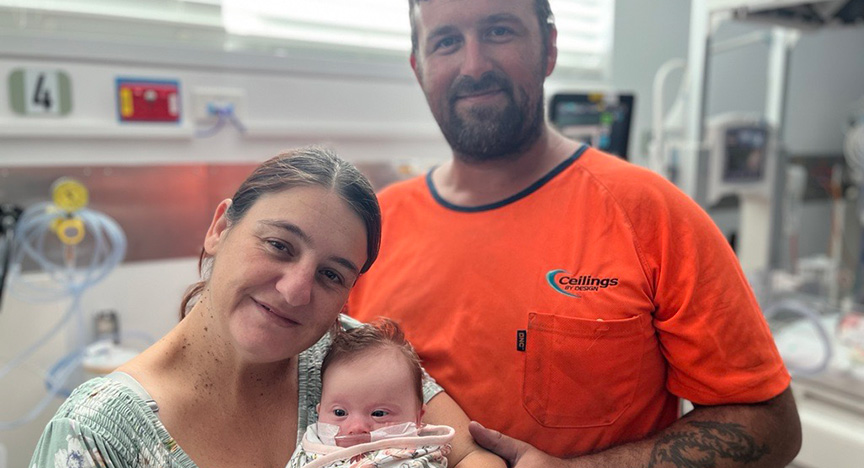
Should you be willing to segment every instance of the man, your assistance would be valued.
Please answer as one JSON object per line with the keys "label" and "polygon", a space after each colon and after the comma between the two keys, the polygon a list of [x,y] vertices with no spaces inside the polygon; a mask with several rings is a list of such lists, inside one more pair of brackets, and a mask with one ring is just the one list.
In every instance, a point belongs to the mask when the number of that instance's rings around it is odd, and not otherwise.
{"label": "man", "polygon": [[[453,151],[453,159],[420,178],[395,185],[379,195],[385,222],[380,260],[355,287],[348,312],[364,321],[383,315],[400,321],[429,371],[473,419],[500,432],[472,423],[471,432],[478,442],[520,468],[558,466],[587,467],[783,467],[794,457],[800,446],[800,426],[789,386],[790,379],[733,253],[707,215],[677,189],[657,175],[564,138],[544,122],[543,83],[556,64],[556,34],[547,0],[410,0],[413,44],[411,63],[432,112]],[[693,401],[697,409],[679,420],[679,397]]]}

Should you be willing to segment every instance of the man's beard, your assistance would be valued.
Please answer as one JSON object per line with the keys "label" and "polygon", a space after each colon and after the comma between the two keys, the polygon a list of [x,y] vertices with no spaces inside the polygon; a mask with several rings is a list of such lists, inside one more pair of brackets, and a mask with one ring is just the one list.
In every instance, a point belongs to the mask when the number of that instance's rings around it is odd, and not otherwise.
{"label": "man's beard", "polygon": [[[448,89],[446,118],[439,118],[438,122],[443,134],[454,152],[469,162],[478,162],[515,157],[536,142],[540,135],[543,122],[543,107],[542,90],[536,104],[532,107],[527,93],[521,92],[518,104],[512,82],[504,75],[496,70],[485,73],[478,81],[466,75],[461,77]],[[467,110],[468,118],[461,117],[455,108],[459,97],[466,94],[483,92],[487,90],[502,90],[507,100],[507,105],[502,109],[490,106],[477,106]]]}

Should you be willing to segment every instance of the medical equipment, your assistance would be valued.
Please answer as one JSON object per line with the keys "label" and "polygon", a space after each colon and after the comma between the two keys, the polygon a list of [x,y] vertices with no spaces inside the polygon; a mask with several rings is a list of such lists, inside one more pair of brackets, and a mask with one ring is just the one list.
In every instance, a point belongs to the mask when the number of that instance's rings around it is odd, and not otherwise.
{"label": "medical equipment", "polygon": [[776,149],[775,132],[765,120],[757,116],[726,114],[711,118],[707,126],[704,146],[707,153],[707,172],[705,176],[705,201],[709,206],[719,202],[724,196],[737,195],[740,200],[740,216],[739,241],[737,245],[738,254],[744,273],[752,273],[766,269],[769,263],[769,253],[772,212],[772,193],[775,185]]}
{"label": "medical equipment", "polygon": [[864,183],[864,97],[859,101],[859,108],[852,118],[844,140],[844,154],[847,164],[851,168],[853,177],[858,183]]}
{"label": "medical equipment", "polygon": [[[815,307],[800,299],[792,298],[786,298],[774,302],[763,310],[766,320],[775,324],[787,318],[782,316],[792,316],[796,321],[781,333],[774,332],[777,343],[787,367],[793,375],[818,375],[827,369],[832,360],[834,350],[831,337],[827,328],[823,323],[823,319]],[[806,339],[815,334],[817,340]]]}
{"label": "medical equipment", "polygon": [[783,234],[786,238],[789,249],[788,255],[789,261],[788,269],[793,274],[797,273],[799,254],[798,248],[800,235],[802,214],[802,204],[807,185],[807,174],[806,170],[803,166],[795,164],[790,164],[787,169],[784,197],[783,210]]}
{"label": "medical equipment", "polygon": [[627,159],[631,123],[635,98],[632,94],[596,93],[554,94],[549,107],[550,119],[565,136],[588,144],[596,148]]}
{"label": "medical equipment", "polygon": [[678,94],[668,113],[664,115],[665,91],[666,82],[673,72],[686,69],[686,63],[683,59],[677,58],[668,61],[662,65],[654,75],[652,87],[652,121],[651,140],[649,144],[649,168],[664,176],[673,183],[678,184],[678,168],[680,163],[684,132],[684,122],[683,111],[685,103],[689,97],[688,75],[684,72]]}
{"label": "medical equipment", "polygon": [[[114,220],[99,212],[85,208],[89,197],[85,187],[75,180],[63,178],[54,183],[51,202],[38,203],[24,210],[15,228],[9,271],[9,291],[25,301],[39,302],[71,299],[71,304],[58,322],[44,335],[0,368],[0,380],[23,363],[67,325],[71,323],[76,333],[72,351],[60,359],[46,375],[45,382],[48,392],[30,411],[13,421],[0,421],[0,430],[13,429],[32,420],[59,394],[64,390],[64,386],[85,358],[99,353],[86,347],[86,333],[80,299],[86,290],[106,277],[123,259],[126,249],[126,240],[123,232]],[[39,273],[24,273],[24,267],[38,269]]]}
{"label": "medical equipment", "polygon": [[[790,53],[800,35],[799,29],[809,29],[817,26],[854,24],[864,18],[864,0],[828,1],[752,0],[694,0],[691,5],[690,37],[687,64],[669,64],[669,70],[686,67],[686,90],[679,95],[681,118],[666,127],[680,132],[681,137],[670,146],[668,138],[653,146],[655,164],[674,164],[677,185],[693,196],[700,204],[707,207],[708,193],[705,174],[710,164],[709,153],[703,145],[708,130],[706,113],[709,53],[730,49],[719,45],[713,36],[721,22],[730,19],[781,24],[795,28],[772,28],[769,34],[752,34],[727,42],[733,46],[762,42],[768,43],[766,95],[762,117],[780,142],[783,136]],[[859,467],[864,455],[864,388],[859,380],[834,368],[833,364],[814,377],[809,377],[800,372],[793,381],[792,389],[795,393],[802,426],[804,443],[795,461],[796,466],[843,468]],[[787,182],[785,155],[782,148],[777,148],[773,192],[795,196],[795,189],[788,192],[784,186]],[[823,350],[825,336],[833,338],[832,334],[818,332],[821,327],[828,330],[822,322],[828,317],[820,316],[820,320],[799,320],[800,329],[822,338],[808,342]],[[781,233],[781,197],[773,197],[766,238],[777,239]],[[781,245],[778,241],[769,247],[766,269],[771,270],[781,267]],[[818,362],[806,368],[816,372]],[[775,301],[770,290],[763,296]],[[654,122],[663,129],[664,121]],[[833,352],[835,362],[841,353]]]}
{"label": "medical equipment", "polygon": [[192,99],[194,114],[194,119],[197,127],[195,135],[200,138],[214,136],[227,126],[231,126],[241,134],[245,134],[247,129],[243,122],[246,97],[244,89],[238,88],[224,88],[201,87],[192,89]]}
{"label": "medical equipment", "polygon": [[[846,134],[844,142],[844,156],[851,173],[851,177],[857,185],[858,197],[858,223],[864,227],[864,189],[864,97],[858,103],[858,110],[854,113],[849,126],[846,130]],[[859,247],[862,251],[859,255],[859,260],[855,270],[854,288],[857,302],[864,303],[864,229],[862,229]]]}
{"label": "medical equipment", "polygon": [[840,318],[837,327],[837,337],[840,344],[845,348],[849,355],[848,356],[853,368],[852,373],[856,375],[859,379],[864,380],[864,313],[856,310],[851,310]]}
{"label": "medical equipment", "polygon": [[[655,76],[653,95],[653,123],[649,162],[652,169],[666,176],[706,208],[717,200],[717,188],[726,186],[708,180],[721,163],[728,163],[729,159],[717,161],[717,138],[711,146],[713,124],[706,115],[708,68],[709,55],[730,51],[751,44],[768,44],[769,51],[764,112],[758,119],[764,122],[768,141],[779,142],[784,130],[785,95],[788,83],[789,54],[800,36],[799,29],[809,29],[817,26],[854,24],[864,18],[864,0],[824,1],[808,2],[781,0],[695,0],[691,7],[690,42],[687,61],[675,59],[661,66]],[[782,211],[781,196],[767,200],[767,206],[749,203],[742,210],[742,226],[751,221],[761,225],[748,230],[765,229],[753,242],[739,242],[740,246],[756,247],[752,254],[739,252],[739,257],[746,263],[745,270],[769,270],[780,266],[782,257],[779,243],[770,244],[769,240],[779,238],[781,234]],[[784,192],[785,177],[773,177],[786,172],[785,158],[779,144],[773,144],[767,149],[761,173],[725,173],[724,177],[751,177],[765,175],[769,192]],[[774,28],[769,32],[759,31],[721,42],[715,40],[714,35],[720,23],[729,19],[765,22],[796,28]],[[667,80],[676,70],[685,70],[680,91],[668,114],[664,113],[664,88]],[[742,199],[753,200],[752,185],[738,183]],[[760,130],[741,130],[756,138],[760,138]],[[754,152],[750,154],[755,159],[758,155]]]}
{"label": "medical equipment", "polygon": [[222,103],[216,102],[212,102],[207,105],[209,115],[213,117],[213,121],[208,128],[196,130],[196,137],[203,138],[213,136],[221,131],[227,125],[233,126],[241,134],[246,133],[247,130],[236,114],[236,110],[233,104],[229,102]]}
{"label": "medical equipment", "polygon": [[382,440],[404,437],[413,437],[417,436],[422,427],[413,422],[408,422],[389,425],[368,432],[353,434],[341,434],[341,428],[335,424],[324,423],[320,421],[316,423],[318,436],[323,443],[330,446],[349,447],[360,444],[374,442]]}
{"label": "medical equipment", "polygon": [[852,25],[864,19],[864,0],[825,0],[817,1],[783,0],[752,0],[748,1],[734,0],[723,0],[715,3],[726,3],[735,7],[734,14],[737,20],[754,21],[792,27],[809,29],[833,25]]}
{"label": "medical equipment", "polygon": [[2,310],[3,298],[7,275],[9,269],[11,257],[11,251],[14,239],[14,230],[23,209],[11,204],[2,204],[0,207],[0,310]]}

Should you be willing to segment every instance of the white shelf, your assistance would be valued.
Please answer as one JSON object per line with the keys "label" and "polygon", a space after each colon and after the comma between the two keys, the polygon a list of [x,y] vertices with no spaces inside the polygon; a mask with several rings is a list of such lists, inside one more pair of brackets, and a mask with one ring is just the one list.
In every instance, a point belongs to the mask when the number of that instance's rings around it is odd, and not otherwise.
{"label": "white shelf", "polygon": [[[279,139],[306,138],[367,141],[374,140],[401,141],[411,140],[434,141],[443,139],[437,126],[423,123],[381,122],[360,123],[356,122],[301,122],[279,121],[251,121],[245,124],[246,132],[242,134],[227,123],[219,134],[234,133],[244,139]],[[196,138],[196,131],[206,130],[206,126],[177,125],[153,123],[126,123],[113,125],[99,122],[87,123],[51,119],[25,122],[0,120],[0,139],[84,139],[88,138],[111,139],[119,139],[192,140]]]}
{"label": "white shelf", "polygon": [[416,140],[433,141],[443,138],[437,126],[423,123],[379,122],[362,123],[358,122],[299,122],[267,121],[252,121],[245,123],[247,130],[243,137],[251,139],[290,138],[298,137],[309,138],[367,140]]}
{"label": "white shelf", "polygon": [[111,139],[136,139],[147,138],[173,140],[190,140],[194,138],[195,129],[187,125],[168,123],[139,123],[107,124],[103,122],[85,122],[67,121],[55,119],[27,119],[29,122],[13,121],[0,121],[0,139],[75,139],[88,138]]}

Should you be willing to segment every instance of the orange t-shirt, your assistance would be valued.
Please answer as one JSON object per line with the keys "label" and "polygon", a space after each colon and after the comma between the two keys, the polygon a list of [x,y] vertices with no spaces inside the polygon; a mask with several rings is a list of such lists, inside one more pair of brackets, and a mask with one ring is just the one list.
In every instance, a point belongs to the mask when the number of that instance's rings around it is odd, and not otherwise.
{"label": "orange t-shirt", "polygon": [[426,369],[462,407],[471,418],[557,456],[578,455],[644,437],[673,423],[678,417],[679,396],[701,405],[766,401],[784,391],[790,379],[734,253],[706,213],[670,183],[654,173],[592,149],[578,152],[528,189],[497,204],[474,208],[455,207],[437,196],[428,176],[393,185],[380,195],[384,222],[381,255],[369,272],[360,279],[349,300],[349,314],[365,322],[382,315],[399,321],[422,359]]}

